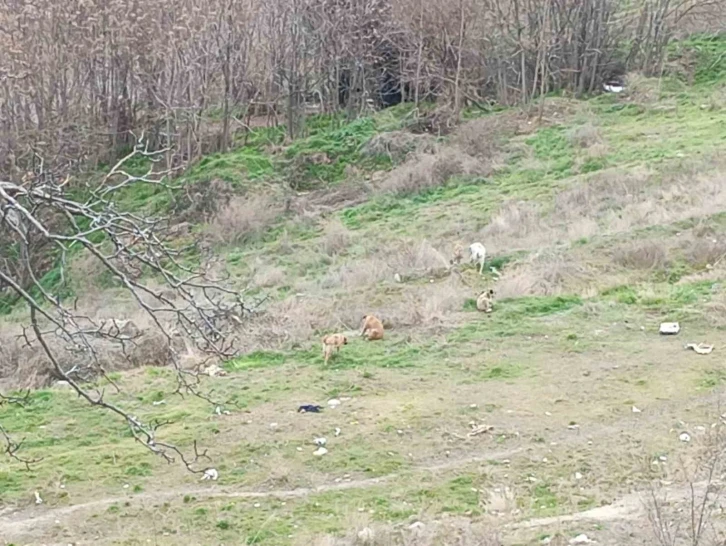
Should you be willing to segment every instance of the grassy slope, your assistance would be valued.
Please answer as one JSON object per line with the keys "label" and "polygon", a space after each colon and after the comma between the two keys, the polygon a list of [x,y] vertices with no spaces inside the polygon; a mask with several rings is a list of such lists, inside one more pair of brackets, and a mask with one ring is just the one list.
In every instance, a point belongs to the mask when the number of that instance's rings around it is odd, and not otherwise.
{"label": "grassy slope", "polygon": [[[29,471],[5,459],[0,467],[0,503],[26,504],[36,489],[52,507],[108,496],[129,497],[93,511],[94,516],[78,524],[87,538],[107,532],[111,521],[114,537],[131,544],[152,532],[158,543],[173,544],[177,533],[203,543],[287,544],[310,534],[341,533],[372,521],[387,524],[451,514],[477,517],[490,526],[509,519],[571,512],[609,501],[647,475],[641,460],[684,450],[669,431],[707,422],[713,408],[702,396],[725,379],[715,360],[682,352],[682,340],[659,340],[654,333],[663,317],[681,320],[685,330],[717,344],[726,340],[708,313],[721,296],[723,279],[675,248],[664,263],[619,271],[601,265],[603,252],[636,241],[662,242],[698,227],[717,239],[726,235],[724,218],[717,213],[633,226],[624,230],[606,229],[606,216],[596,216],[601,228],[586,236],[549,241],[563,256],[585,260],[599,272],[595,291],[574,289],[565,279],[554,293],[501,300],[491,318],[467,311],[450,328],[394,331],[383,344],[351,343],[329,369],[322,368],[316,343],[247,355],[228,364],[231,376],[212,380],[220,398],[229,400],[230,416],[216,416],[203,402],[170,396],[171,379],[163,369],[139,370],[120,378],[125,394],[109,395],[139,414],[175,421],[164,429],[169,438],[189,447],[195,438],[210,449],[224,491],[286,489],[397,474],[389,483],[288,499],[237,499],[188,493],[161,499],[143,497],[168,488],[199,487],[194,478],[140,450],[113,416],[85,409],[70,393],[55,389],[36,392],[28,408],[0,407],[3,425],[25,438],[26,455],[45,457]],[[487,177],[456,177],[440,187],[405,197],[379,195],[360,205],[334,212],[355,242],[343,259],[354,262],[368,255],[374,246],[390,244],[401,238],[435,240],[452,229],[473,233],[487,226],[507,202],[527,201],[551,224],[556,223],[556,197],[602,173],[648,169],[654,187],[671,174],[718,177],[722,166],[710,159],[726,152],[724,82],[720,65],[698,70],[694,87],[670,79],[657,90],[650,81],[631,99],[605,95],[580,103],[550,98],[558,117],[547,126],[509,140],[506,165]],[[266,155],[262,137],[246,148],[204,161],[187,174],[190,180],[220,177],[236,184],[285,175],[291,156],[325,150],[335,161],[304,172],[303,181],[339,182],[345,164],[356,163],[364,170],[391,166],[381,162],[366,163],[358,147],[379,130],[399,127],[406,115],[403,109],[351,124],[320,123],[306,140],[293,144],[282,159]],[[319,256],[328,217],[310,225],[291,218],[267,235],[241,248],[227,249],[231,271],[243,278],[256,260],[283,271],[289,283],[316,282],[341,262]],[[499,249],[494,258],[510,272],[524,266],[538,252],[524,244],[517,254]],[[572,133],[584,125],[594,125],[604,145],[599,154],[573,144]],[[300,416],[294,412],[297,405],[350,396],[339,410]],[[507,486],[515,492],[505,518],[493,517],[492,491]],[[312,457],[312,437],[327,435],[331,452],[323,458]],[[469,439],[465,437],[471,421],[495,425],[494,433]],[[281,232],[296,249],[294,256],[279,253]],[[717,58],[705,41],[703,67]],[[376,285],[358,290],[363,298],[375,297]],[[129,198],[148,205],[156,197],[137,194]],[[284,301],[289,291],[272,287],[274,298]],[[645,410],[636,422],[631,405]],[[340,438],[332,438],[335,426],[344,430]],[[338,287],[331,294],[344,294],[350,287]],[[65,520],[52,533],[71,527]]]}

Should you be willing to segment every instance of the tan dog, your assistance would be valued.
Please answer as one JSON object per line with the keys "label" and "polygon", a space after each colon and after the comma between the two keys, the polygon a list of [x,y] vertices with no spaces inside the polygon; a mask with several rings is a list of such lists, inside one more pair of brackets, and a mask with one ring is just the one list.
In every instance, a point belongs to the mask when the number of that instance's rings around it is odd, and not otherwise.
{"label": "tan dog", "polygon": [[463,243],[459,241],[454,246],[453,256],[450,261],[450,265],[458,265],[462,263],[463,257],[464,248]]}
{"label": "tan dog", "polygon": [[327,364],[334,351],[337,353],[342,346],[347,344],[348,341],[346,336],[342,334],[331,334],[323,337],[322,340],[323,355],[325,364]]}
{"label": "tan dog", "polygon": [[493,306],[494,291],[490,288],[488,291],[484,291],[478,295],[476,303],[477,310],[487,313],[491,313]]}
{"label": "tan dog", "polygon": [[382,340],[384,336],[384,331],[382,322],[379,319],[372,315],[365,315],[362,320],[363,322],[363,327],[361,332],[361,336],[365,336],[369,341],[376,340]]}

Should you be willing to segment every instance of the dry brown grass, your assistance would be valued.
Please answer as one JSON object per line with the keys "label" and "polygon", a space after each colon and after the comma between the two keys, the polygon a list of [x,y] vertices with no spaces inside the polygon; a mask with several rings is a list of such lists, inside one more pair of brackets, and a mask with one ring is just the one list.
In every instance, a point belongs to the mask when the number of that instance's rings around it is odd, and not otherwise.
{"label": "dry brown grass", "polygon": [[301,536],[295,541],[295,546],[457,546],[503,546],[498,534],[483,522],[477,522],[467,518],[446,518],[424,523],[416,521],[410,524],[393,526],[367,522],[363,517],[351,518],[348,527],[351,531],[344,537],[326,536]]}
{"label": "dry brown grass", "polygon": [[393,270],[405,278],[416,278],[424,276],[441,276],[449,267],[446,253],[441,252],[432,245],[429,241],[425,240],[418,242],[414,240],[403,240],[384,251],[387,262]]}
{"label": "dry brown grass", "polygon": [[[91,341],[97,360],[92,360],[88,354],[70,351],[62,340],[46,335],[46,340],[60,366],[65,370],[70,370],[75,367],[78,371],[76,378],[88,380],[98,377],[103,369],[107,372],[124,370],[145,366],[167,366],[171,364],[171,355],[168,342],[161,332],[153,330],[145,332],[132,342],[125,342],[125,350],[120,344],[102,340]],[[38,388],[48,386],[60,378],[38,342],[29,347],[15,337],[0,339],[0,386],[4,389],[15,389]]]}
{"label": "dry brown grass", "polygon": [[589,148],[594,145],[602,143],[602,137],[598,128],[590,123],[589,122],[573,128],[568,131],[567,137],[571,145],[580,148]]}
{"label": "dry brown grass", "polygon": [[555,295],[565,293],[571,293],[589,295],[595,291],[598,280],[598,273],[593,266],[582,262],[574,255],[556,251],[544,250],[531,255],[522,262],[505,271],[495,288],[496,293],[498,298],[505,298],[535,295]]}
{"label": "dry brown grass", "polygon": [[670,262],[668,255],[668,250],[662,241],[652,240],[646,240],[644,241],[633,241],[617,246],[612,252],[612,258],[613,262],[627,269],[636,270],[663,270],[669,266]]}
{"label": "dry brown grass", "polygon": [[500,153],[505,142],[517,132],[516,114],[509,113],[479,118],[463,124],[457,129],[456,133],[452,138],[453,143],[469,155],[483,159],[490,159]]}
{"label": "dry brown grass", "polygon": [[281,268],[273,265],[269,266],[263,265],[258,269],[256,270],[253,276],[253,284],[258,287],[265,288],[279,287],[285,284],[287,277],[286,272]]}
{"label": "dry brown grass", "polygon": [[348,248],[351,242],[351,232],[343,224],[336,216],[325,226],[324,233],[321,243],[321,248],[324,253],[329,256],[335,256],[344,253]]}
{"label": "dry brown grass", "polygon": [[388,156],[392,161],[397,162],[405,160],[409,154],[431,154],[436,153],[438,147],[434,138],[427,134],[416,134],[406,131],[392,131],[382,133],[375,136],[363,146],[362,153],[369,156]]}
{"label": "dry brown grass", "polygon": [[233,198],[213,216],[205,230],[206,235],[216,242],[223,244],[238,244],[250,239],[275,223],[283,212],[283,208],[277,200],[264,196],[238,196]]}

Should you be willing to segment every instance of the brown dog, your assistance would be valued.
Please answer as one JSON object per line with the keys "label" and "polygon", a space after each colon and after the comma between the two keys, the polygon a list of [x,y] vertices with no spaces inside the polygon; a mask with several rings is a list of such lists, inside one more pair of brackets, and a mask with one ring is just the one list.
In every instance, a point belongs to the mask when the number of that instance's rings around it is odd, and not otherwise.
{"label": "brown dog", "polygon": [[346,336],[342,334],[330,334],[322,337],[322,344],[324,360],[325,364],[327,364],[329,359],[332,355],[333,351],[338,352],[341,346],[346,345],[348,341]]}
{"label": "brown dog", "polygon": [[494,291],[490,288],[488,291],[484,291],[478,295],[477,299],[476,304],[478,310],[487,313],[491,313],[493,306]]}
{"label": "brown dog", "polygon": [[463,252],[464,250],[463,243],[459,241],[455,244],[453,253],[450,261],[450,265],[460,265],[463,260]]}
{"label": "brown dog", "polygon": [[369,341],[376,340],[382,340],[384,335],[384,331],[382,322],[379,319],[372,315],[365,315],[362,320],[363,322],[363,327],[361,332],[361,336],[365,336]]}

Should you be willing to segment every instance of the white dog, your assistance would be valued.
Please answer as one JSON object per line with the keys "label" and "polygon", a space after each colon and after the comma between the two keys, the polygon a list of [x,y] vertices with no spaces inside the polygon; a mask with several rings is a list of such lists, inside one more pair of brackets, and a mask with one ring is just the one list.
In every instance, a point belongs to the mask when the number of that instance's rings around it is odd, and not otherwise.
{"label": "white dog", "polygon": [[479,264],[480,275],[482,274],[485,260],[486,256],[486,249],[482,244],[477,242],[470,245],[469,247],[470,259],[470,263],[475,263]]}

